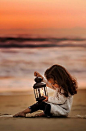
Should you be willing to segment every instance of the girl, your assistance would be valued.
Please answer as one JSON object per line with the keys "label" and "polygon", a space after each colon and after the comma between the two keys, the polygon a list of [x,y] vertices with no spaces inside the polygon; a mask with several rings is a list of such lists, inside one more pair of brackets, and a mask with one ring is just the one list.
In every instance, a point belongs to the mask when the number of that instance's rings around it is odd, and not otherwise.
{"label": "girl", "polygon": [[39,110],[43,110],[43,112],[36,115],[37,116],[48,116],[46,117],[55,116],[63,116],[67,117],[71,109],[73,97],[73,95],[77,93],[77,84],[75,79],[71,77],[71,76],[64,67],[63,67],[59,65],[54,65],[52,66],[45,71],[44,75],[46,78],[46,79],[40,74],[38,72],[34,72],[34,76],[41,77],[43,82],[45,82],[47,86],[48,87],[49,87],[54,90],[55,90],[54,95],[54,96],[45,97],[45,100],[41,101],[43,102],[38,102],[31,106],[30,106],[26,109],[25,110],[14,115],[14,117],[25,117],[27,113],[31,113],[36,111]]}

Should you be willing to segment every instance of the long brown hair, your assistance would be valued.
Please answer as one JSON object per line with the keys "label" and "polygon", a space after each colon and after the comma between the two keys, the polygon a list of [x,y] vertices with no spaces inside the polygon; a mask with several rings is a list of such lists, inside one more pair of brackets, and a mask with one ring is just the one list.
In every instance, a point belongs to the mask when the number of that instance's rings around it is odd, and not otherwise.
{"label": "long brown hair", "polygon": [[64,91],[64,94],[63,92],[64,96],[68,97],[69,95],[68,96],[69,92],[71,95],[77,94],[77,88],[78,88],[76,80],[73,78],[72,77],[65,68],[60,65],[54,65],[52,66],[46,70],[44,74],[48,81],[51,77],[55,82],[56,80],[59,86],[60,88],[61,86],[60,91],[61,94],[61,89],[65,90]]}

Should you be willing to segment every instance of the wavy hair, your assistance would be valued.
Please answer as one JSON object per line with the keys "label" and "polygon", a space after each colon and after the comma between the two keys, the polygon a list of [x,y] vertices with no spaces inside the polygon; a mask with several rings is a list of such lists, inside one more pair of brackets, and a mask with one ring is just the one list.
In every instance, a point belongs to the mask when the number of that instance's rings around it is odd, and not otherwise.
{"label": "wavy hair", "polygon": [[78,86],[77,85],[77,81],[73,78],[72,77],[65,68],[60,65],[54,65],[52,66],[46,70],[44,74],[47,80],[49,80],[51,77],[54,81],[55,83],[55,80],[58,84],[60,88],[59,94],[60,92],[62,95],[61,90],[62,88],[64,91],[63,95],[66,97],[68,97],[70,92],[71,95],[77,94],[77,90]]}

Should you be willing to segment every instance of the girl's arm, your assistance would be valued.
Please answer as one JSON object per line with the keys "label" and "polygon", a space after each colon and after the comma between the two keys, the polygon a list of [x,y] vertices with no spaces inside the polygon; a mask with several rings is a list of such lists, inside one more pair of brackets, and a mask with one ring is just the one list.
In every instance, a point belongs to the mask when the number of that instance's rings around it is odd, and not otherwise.
{"label": "girl's arm", "polygon": [[52,89],[56,90],[57,89],[53,87],[50,82],[48,82],[43,76],[43,82],[46,83],[46,86]]}
{"label": "girl's arm", "polygon": [[64,104],[66,101],[67,99],[68,98],[63,95],[60,95],[58,92],[58,96],[53,96],[55,97],[52,96],[48,97],[48,102],[55,104]]}
{"label": "girl's arm", "polygon": [[36,72],[34,72],[34,76],[39,77],[41,77],[43,82],[46,83],[46,86],[52,89],[57,90],[51,85],[52,84],[48,82],[40,73]]}

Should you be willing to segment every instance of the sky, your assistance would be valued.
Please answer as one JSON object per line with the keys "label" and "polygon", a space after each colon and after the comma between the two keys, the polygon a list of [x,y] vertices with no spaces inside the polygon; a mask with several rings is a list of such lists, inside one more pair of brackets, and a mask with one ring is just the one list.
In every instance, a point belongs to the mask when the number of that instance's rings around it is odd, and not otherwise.
{"label": "sky", "polygon": [[30,33],[34,34],[35,33],[39,33],[37,34],[43,33],[47,34],[51,32],[51,36],[54,32],[54,34],[57,32],[65,34],[65,33],[68,34],[74,33],[78,35],[81,35],[81,33],[84,37],[86,34],[86,1],[84,0],[0,0],[0,34],[7,34],[14,33],[12,34],[21,33]]}

